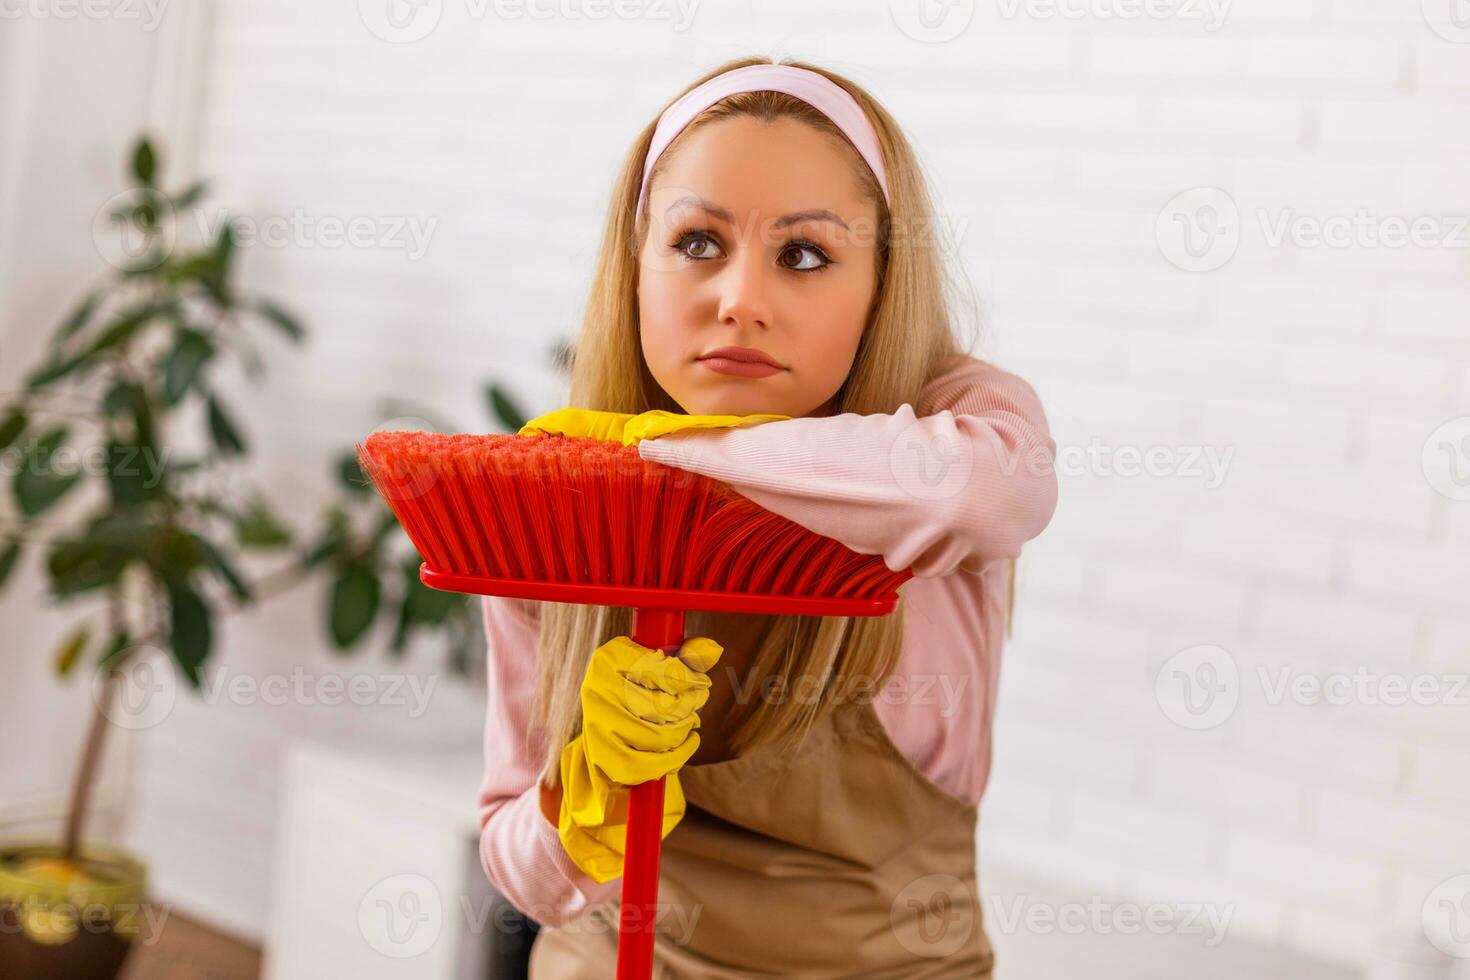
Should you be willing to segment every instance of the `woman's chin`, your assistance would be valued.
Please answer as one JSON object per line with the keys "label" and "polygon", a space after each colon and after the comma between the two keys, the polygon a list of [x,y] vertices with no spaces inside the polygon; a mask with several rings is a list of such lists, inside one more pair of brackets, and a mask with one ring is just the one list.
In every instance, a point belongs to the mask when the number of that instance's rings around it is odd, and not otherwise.
{"label": "woman's chin", "polygon": [[760,406],[745,400],[725,400],[721,401],[707,402],[696,401],[689,405],[681,404],[682,411],[690,415],[715,416],[743,416],[759,414],[790,414],[769,406]]}

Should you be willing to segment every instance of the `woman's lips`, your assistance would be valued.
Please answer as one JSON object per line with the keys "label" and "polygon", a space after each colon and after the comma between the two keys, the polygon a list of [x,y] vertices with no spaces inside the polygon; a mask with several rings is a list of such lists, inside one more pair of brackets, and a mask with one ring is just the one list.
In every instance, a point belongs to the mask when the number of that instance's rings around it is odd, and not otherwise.
{"label": "woman's lips", "polygon": [[735,376],[756,378],[765,377],[779,372],[784,369],[766,363],[751,361],[740,361],[725,357],[714,357],[700,358],[698,363],[717,373]]}

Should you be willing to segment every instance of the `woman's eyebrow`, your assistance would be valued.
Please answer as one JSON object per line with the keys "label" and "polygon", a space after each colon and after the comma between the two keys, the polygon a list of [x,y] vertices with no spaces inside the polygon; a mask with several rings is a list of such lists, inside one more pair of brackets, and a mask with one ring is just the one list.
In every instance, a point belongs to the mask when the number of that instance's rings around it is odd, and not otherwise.
{"label": "woman's eyebrow", "polygon": [[811,209],[786,215],[776,220],[774,224],[775,228],[783,228],[802,221],[817,220],[834,222],[847,230],[847,224],[836,214],[828,209]]}
{"label": "woman's eyebrow", "polygon": [[[802,221],[817,220],[834,222],[846,230],[848,225],[834,212],[825,208],[805,210],[789,214],[777,219],[774,223],[774,228],[784,228]],[[729,211],[710,202],[695,194],[689,194],[670,204],[665,214],[682,205],[689,204],[699,208],[704,211],[711,217],[729,224],[734,224],[733,216]]]}

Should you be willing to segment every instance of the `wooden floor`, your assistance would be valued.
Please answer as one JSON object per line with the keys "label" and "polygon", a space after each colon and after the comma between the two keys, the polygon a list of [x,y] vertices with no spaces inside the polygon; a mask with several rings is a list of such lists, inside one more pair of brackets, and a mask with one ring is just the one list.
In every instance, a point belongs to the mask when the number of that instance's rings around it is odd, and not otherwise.
{"label": "wooden floor", "polygon": [[202,925],[173,910],[163,922],[161,937],[151,943],[140,943],[129,957],[119,980],[259,980],[261,965],[260,949]]}

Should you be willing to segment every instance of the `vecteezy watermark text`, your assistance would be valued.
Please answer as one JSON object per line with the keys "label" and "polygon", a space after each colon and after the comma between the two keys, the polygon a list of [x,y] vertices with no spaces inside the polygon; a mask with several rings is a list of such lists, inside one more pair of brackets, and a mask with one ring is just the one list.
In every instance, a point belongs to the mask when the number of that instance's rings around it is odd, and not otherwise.
{"label": "vecteezy watermark text", "polygon": [[[702,0],[462,0],[464,16],[476,22],[492,17],[505,21],[528,20],[601,21],[609,19],[668,22],[674,32],[685,32],[692,24]],[[371,34],[388,43],[403,44],[419,41],[433,33],[443,19],[446,0],[357,0],[359,19]]]}

